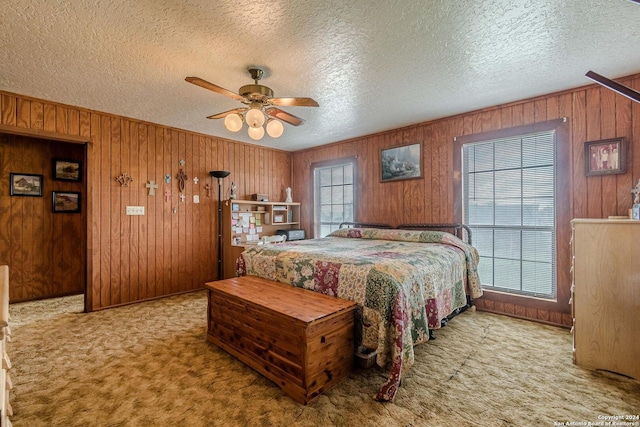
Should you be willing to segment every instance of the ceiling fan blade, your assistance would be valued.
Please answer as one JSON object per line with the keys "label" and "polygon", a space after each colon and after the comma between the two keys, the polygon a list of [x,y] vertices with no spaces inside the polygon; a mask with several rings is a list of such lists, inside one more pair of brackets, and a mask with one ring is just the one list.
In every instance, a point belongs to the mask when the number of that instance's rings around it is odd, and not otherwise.
{"label": "ceiling fan blade", "polygon": [[288,123],[294,126],[298,126],[304,124],[305,120],[296,116],[279,109],[271,107],[266,109],[265,112],[268,115]]}
{"label": "ceiling fan blade", "polygon": [[585,76],[589,78],[603,86],[608,88],[630,99],[640,103],[640,92],[609,79],[603,76],[592,71],[588,71]]}
{"label": "ceiling fan blade", "polygon": [[188,77],[184,79],[188,82],[220,94],[231,98],[237,100],[243,100],[243,97],[235,93],[216,85],[197,77]]}
{"label": "ceiling fan blade", "polygon": [[317,107],[320,105],[316,101],[311,98],[273,98],[269,101],[274,105],[281,106],[300,106],[313,107]]}
{"label": "ceiling fan blade", "polygon": [[239,113],[246,111],[249,108],[238,108],[230,110],[224,112],[213,115],[206,117],[209,119],[218,119],[223,118],[230,114]]}

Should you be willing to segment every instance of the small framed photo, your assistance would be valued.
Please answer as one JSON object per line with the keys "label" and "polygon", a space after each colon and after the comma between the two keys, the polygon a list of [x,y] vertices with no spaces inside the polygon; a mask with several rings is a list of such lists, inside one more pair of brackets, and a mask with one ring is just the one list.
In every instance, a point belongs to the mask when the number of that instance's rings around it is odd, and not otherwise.
{"label": "small framed photo", "polygon": [[32,174],[10,173],[10,196],[23,196],[42,197],[43,179],[43,175]]}
{"label": "small framed photo", "polygon": [[82,173],[81,162],[75,160],[53,159],[53,177],[55,180],[80,181],[82,177]]}
{"label": "small framed photo", "polygon": [[625,138],[614,138],[609,139],[585,142],[585,166],[586,176],[608,175],[626,173],[626,142]]}
{"label": "small framed photo", "polygon": [[52,196],[53,205],[52,209],[54,213],[79,213],[81,209],[81,193],[77,192],[67,192],[53,191]]}
{"label": "small framed photo", "polygon": [[274,214],[273,218],[273,222],[276,223],[283,223],[284,221],[284,215],[280,214]]}
{"label": "small framed photo", "polygon": [[422,160],[422,143],[417,143],[380,150],[381,174],[380,182],[386,182],[411,179],[418,179],[423,177]]}

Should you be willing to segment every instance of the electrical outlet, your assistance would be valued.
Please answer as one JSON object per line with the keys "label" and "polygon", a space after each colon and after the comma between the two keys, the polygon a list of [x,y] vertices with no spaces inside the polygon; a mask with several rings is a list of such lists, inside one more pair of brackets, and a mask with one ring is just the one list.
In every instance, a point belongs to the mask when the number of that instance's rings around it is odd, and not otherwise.
{"label": "electrical outlet", "polygon": [[126,215],[145,215],[145,207],[143,206],[126,206]]}

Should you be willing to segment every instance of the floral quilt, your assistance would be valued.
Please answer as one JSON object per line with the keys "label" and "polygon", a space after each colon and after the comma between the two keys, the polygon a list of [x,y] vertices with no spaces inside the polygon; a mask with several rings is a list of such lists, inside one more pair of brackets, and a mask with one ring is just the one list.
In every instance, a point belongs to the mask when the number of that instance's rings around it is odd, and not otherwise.
{"label": "floral quilt", "polygon": [[389,377],[376,395],[376,400],[394,400],[401,377],[414,363],[413,346],[429,339],[428,329],[440,328],[441,320],[467,303],[466,295],[476,298],[482,295],[477,269],[478,255],[476,249],[449,233],[432,231],[350,228],[338,230],[323,238],[252,247],[243,252],[237,261],[238,275],[253,275],[353,301],[359,305],[356,333],[357,344],[377,351],[377,364],[389,371]]}

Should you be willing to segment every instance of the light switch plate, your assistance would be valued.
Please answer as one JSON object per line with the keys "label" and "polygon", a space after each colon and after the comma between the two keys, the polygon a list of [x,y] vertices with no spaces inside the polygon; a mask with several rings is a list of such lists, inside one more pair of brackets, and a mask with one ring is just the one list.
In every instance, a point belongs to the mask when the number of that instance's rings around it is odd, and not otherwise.
{"label": "light switch plate", "polygon": [[145,207],[143,206],[126,206],[126,215],[145,215]]}

